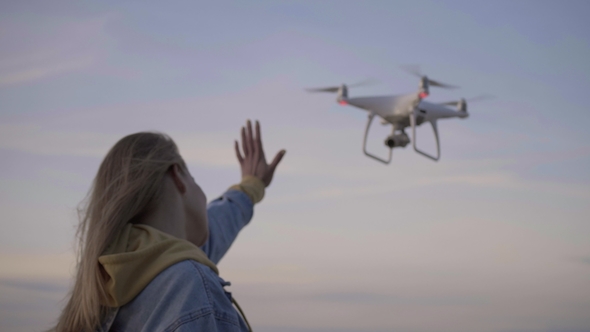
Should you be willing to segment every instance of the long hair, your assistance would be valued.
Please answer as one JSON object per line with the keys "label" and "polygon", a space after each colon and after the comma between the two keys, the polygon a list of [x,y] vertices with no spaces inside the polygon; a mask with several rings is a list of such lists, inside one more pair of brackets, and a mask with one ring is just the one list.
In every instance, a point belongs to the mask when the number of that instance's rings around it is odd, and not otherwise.
{"label": "long hair", "polygon": [[106,293],[103,274],[105,273],[98,261],[98,257],[102,254],[124,226],[149,211],[160,196],[164,176],[172,164],[177,164],[186,170],[184,162],[180,156],[177,147],[171,138],[161,133],[141,132],[124,137],[113,146],[102,162],[83,206],[78,210],[80,219],[77,231],[77,271],[74,284],[66,304],[53,331],[62,332],[91,332],[97,328],[109,309],[105,305]]}

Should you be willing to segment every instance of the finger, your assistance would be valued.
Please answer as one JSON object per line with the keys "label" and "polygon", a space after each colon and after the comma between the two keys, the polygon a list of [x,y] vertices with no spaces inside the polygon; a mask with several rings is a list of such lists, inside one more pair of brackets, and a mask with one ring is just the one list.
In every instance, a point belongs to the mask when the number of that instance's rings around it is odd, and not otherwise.
{"label": "finger", "polygon": [[249,152],[247,143],[246,132],[244,127],[241,128],[242,144],[242,148],[244,152],[244,156],[247,157],[248,157],[250,153]]}
{"label": "finger", "polygon": [[253,134],[252,125],[250,120],[248,120],[247,123],[247,140],[248,148],[251,154],[255,156],[256,156],[257,149],[256,148],[253,141]]}
{"label": "finger", "polygon": [[271,170],[273,172],[286,153],[286,150],[281,150],[275,157],[269,167]]}
{"label": "finger", "polygon": [[240,164],[242,164],[244,159],[241,154],[239,148],[238,142],[239,141],[235,140],[235,145],[234,143],[236,155],[238,160]]}
{"label": "finger", "polygon": [[255,143],[259,151],[261,158],[264,158],[264,153],[262,145],[261,131],[259,121],[256,121],[255,127],[256,131],[256,141]]}

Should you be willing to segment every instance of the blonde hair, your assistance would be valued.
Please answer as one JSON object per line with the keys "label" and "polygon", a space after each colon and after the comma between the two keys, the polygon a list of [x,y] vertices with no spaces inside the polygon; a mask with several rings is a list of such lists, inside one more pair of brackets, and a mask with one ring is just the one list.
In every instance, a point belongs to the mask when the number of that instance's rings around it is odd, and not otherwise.
{"label": "blonde hair", "polygon": [[132,222],[147,212],[160,195],[164,175],[173,164],[178,164],[183,169],[187,169],[180,155],[176,145],[170,137],[161,133],[141,132],[124,137],[114,145],[103,160],[87,197],[83,208],[79,209],[79,223],[77,231],[78,248],[77,253],[77,271],[74,284],[67,303],[53,331],[62,332],[79,331],[85,332],[95,331],[110,308],[104,306],[106,295],[102,268],[97,260],[126,223]]}

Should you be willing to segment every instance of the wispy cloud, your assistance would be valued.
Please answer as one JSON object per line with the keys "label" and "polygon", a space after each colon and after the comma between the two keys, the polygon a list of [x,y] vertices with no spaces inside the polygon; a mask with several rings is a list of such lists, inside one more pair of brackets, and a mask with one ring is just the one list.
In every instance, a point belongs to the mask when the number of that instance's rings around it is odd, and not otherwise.
{"label": "wispy cloud", "polygon": [[488,303],[485,298],[473,296],[417,296],[409,297],[406,295],[398,295],[383,293],[361,292],[326,292],[311,296],[313,301],[333,302],[345,302],[360,304],[383,305],[383,304],[396,305],[413,305],[436,306],[467,306],[484,305]]}
{"label": "wispy cloud", "polygon": [[[273,203],[357,197],[391,193],[419,187],[458,185],[476,187],[505,189],[515,191],[557,193],[571,197],[590,198],[590,188],[583,184],[523,178],[512,168],[518,165],[540,163],[555,160],[555,156],[566,158],[578,158],[580,154],[588,153],[587,148],[544,154],[534,153],[530,158],[525,154],[516,158],[512,157],[470,160],[448,160],[433,167],[432,163],[412,161],[418,156],[397,156],[394,174],[416,173],[420,176],[406,177],[393,176],[390,168],[375,164],[372,172],[367,172],[363,155],[348,153],[342,147],[330,158],[325,157],[325,147],[352,140],[347,129],[306,130],[306,141],[292,141],[289,147],[290,153],[279,171],[286,176],[311,176],[346,180],[340,184],[311,186],[300,192],[293,192],[283,197],[269,198]],[[0,125],[0,148],[17,150],[42,155],[69,155],[102,158],[116,141],[123,136],[112,133],[71,131],[46,129],[38,124],[6,123]],[[183,156],[188,163],[196,166],[229,168],[237,166],[232,146],[232,137],[236,136],[234,132],[218,131],[177,132],[172,135],[179,146]],[[284,141],[295,134],[292,129],[273,128],[264,134],[267,140],[273,142]],[[322,141],[322,146],[309,146],[308,141]]]}
{"label": "wispy cloud", "polygon": [[[80,156],[101,158],[105,156],[108,151],[123,135],[109,133],[82,131],[69,131],[45,129],[43,126],[34,124],[0,124],[0,148],[20,151],[42,155],[59,155]],[[220,132],[196,132],[194,133],[181,133],[173,137],[180,148],[182,156],[190,164],[202,166],[233,167],[237,164],[231,142],[227,137],[231,134]]]}
{"label": "wispy cloud", "polygon": [[[32,285],[41,280],[67,280],[72,276],[75,268],[75,258],[73,252],[57,253],[14,253],[0,253],[0,280],[6,281],[9,280],[19,280],[23,282],[20,286]],[[9,282],[14,286],[17,285],[13,282]]]}
{"label": "wispy cloud", "polygon": [[0,35],[0,88],[33,82],[91,67],[104,52],[103,47],[107,39],[104,30],[106,24],[112,19],[113,15],[104,15],[104,16],[81,20],[69,20],[62,18],[48,16],[25,24],[23,20],[5,19],[0,25],[0,29],[11,32]]}
{"label": "wispy cloud", "polygon": [[7,149],[17,150],[30,153],[45,155],[64,155],[85,156],[100,157],[105,155],[111,145],[115,143],[118,137],[110,134],[86,132],[69,132],[50,130],[46,130],[41,125],[27,124],[0,124],[0,148]]}
{"label": "wispy cloud", "polygon": [[577,260],[579,262],[583,264],[590,265],[590,256],[585,256],[587,257],[582,257]]}
{"label": "wispy cloud", "polygon": [[28,290],[36,292],[44,292],[65,294],[68,291],[69,287],[68,279],[45,279],[41,278],[33,279],[0,278],[0,286],[15,288],[23,290]]}
{"label": "wispy cloud", "polygon": [[90,66],[94,62],[92,57],[84,57],[86,58],[73,59],[66,62],[49,63],[44,65],[30,65],[18,71],[10,72],[0,72],[0,87],[35,81],[57,75],[82,69]]}

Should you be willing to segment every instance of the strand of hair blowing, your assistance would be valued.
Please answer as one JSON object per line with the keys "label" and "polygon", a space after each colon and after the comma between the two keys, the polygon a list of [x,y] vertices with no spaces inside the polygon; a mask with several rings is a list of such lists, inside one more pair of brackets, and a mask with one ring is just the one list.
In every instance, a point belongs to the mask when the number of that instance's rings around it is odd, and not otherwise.
{"label": "strand of hair blowing", "polygon": [[159,133],[141,132],[124,137],[113,146],[101,164],[89,194],[85,200],[85,206],[79,210],[79,223],[77,231],[77,272],[75,278],[75,283],[59,319],[52,331],[63,332],[77,331],[88,332],[94,331],[99,325],[109,309],[103,305],[106,294],[102,269],[97,258],[105,251],[110,243],[125,225],[148,211],[153,202],[159,198],[163,177],[171,165],[178,164],[186,170],[185,165],[174,142],[168,136]]}

